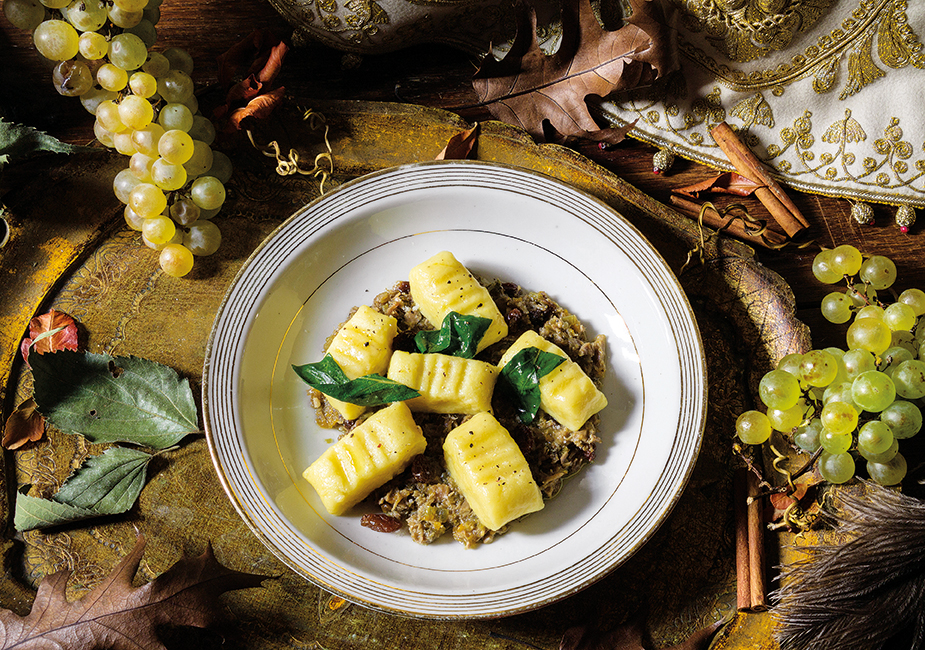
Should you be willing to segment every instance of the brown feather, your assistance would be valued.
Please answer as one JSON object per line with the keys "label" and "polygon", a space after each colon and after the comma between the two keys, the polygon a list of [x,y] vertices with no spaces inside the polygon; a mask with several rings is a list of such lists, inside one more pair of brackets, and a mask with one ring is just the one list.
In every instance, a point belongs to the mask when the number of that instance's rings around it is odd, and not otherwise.
{"label": "brown feather", "polygon": [[784,567],[781,577],[782,587],[773,594],[775,605],[772,611],[778,620],[777,635],[781,650],[866,650],[920,648],[925,640],[925,502],[869,482],[863,482],[864,491],[856,493],[844,489],[835,491],[833,520],[846,539],[845,543],[815,546],[807,560]]}

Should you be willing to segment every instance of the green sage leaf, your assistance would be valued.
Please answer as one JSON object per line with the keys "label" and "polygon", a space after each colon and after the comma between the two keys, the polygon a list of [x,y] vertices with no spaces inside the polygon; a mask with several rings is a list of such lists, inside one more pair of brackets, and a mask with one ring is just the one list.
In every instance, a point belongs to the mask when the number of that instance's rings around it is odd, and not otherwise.
{"label": "green sage leaf", "polygon": [[174,445],[187,435],[199,431],[197,408],[188,382],[167,366],[136,357],[113,357],[109,355],[62,350],[51,354],[30,354],[29,359],[34,381],[34,396],[40,412],[55,426],[65,432],[81,434],[93,442],[127,442],[155,449],[164,449]]}
{"label": "green sage leaf", "polygon": [[534,420],[539,409],[541,398],[539,387],[539,380],[564,362],[566,358],[531,346],[519,350],[502,369],[498,380],[501,390],[505,392],[512,401],[521,421],[526,424]]}
{"label": "green sage leaf", "polygon": [[70,145],[32,127],[20,124],[15,124],[0,118],[0,169],[6,164],[44,152],[69,154],[79,151],[88,151],[99,152],[97,148]]}
{"label": "green sage leaf", "polygon": [[14,527],[18,531],[47,528],[93,518],[101,516],[92,510],[72,506],[49,499],[34,497],[20,493],[16,495],[14,518]]}
{"label": "green sage leaf", "polygon": [[76,473],[69,477],[53,497],[55,501],[79,508],[91,510],[101,515],[120,514],[130,509],[137,499],[145,483],[147,466],[154,456],[143,451],[122,447],[114,447],[107,450],[102,454],[90,457]]}
{"label": "green sage leaf", "polygon": [[420,353],[439,353],[466,358],[474,358],[478,351],[478,346],[491,324],[491,319],[473,315],[463,315],[454,311],[447,314],[439,330],[421,330],[415,336],[415,345]]}
{"label": "green sage leaf", "polygon": [[327,354],[320,362],[297,366],[293,364],[292,368],[305,383],[328,396],[341,401],[362,406],[375,406],[409,399],[420,396],[419,392],[405,385],[377,374],[366,375],[357,379],[349,380],[331,355]]}

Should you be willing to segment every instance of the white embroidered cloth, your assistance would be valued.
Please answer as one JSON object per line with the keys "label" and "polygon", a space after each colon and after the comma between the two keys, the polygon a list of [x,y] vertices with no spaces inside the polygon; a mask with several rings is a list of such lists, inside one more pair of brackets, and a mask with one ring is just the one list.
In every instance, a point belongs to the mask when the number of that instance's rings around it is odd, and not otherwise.
{"label": "white embroidered cloth", "polygon": [[780,180],[799,190],[857,200],[920,207],[925,206],[925,54],[920,36],[925,34],[925,1],[876,0],[670,0],[680,8],[679,37],[682,70],[677,79],[651,92],[647,98],[618,99],[602,102],[599,107],[605,117],[618,124],[639,120],[631,135],[717,169],[733,169],[708,133],[717,122],[727,121]]}

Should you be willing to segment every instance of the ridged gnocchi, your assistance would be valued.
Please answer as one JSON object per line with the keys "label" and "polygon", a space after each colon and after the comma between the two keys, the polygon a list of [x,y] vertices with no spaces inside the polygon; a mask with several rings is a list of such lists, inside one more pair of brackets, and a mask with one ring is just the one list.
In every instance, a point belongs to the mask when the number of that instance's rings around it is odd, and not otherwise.
{"label": "ridged gnocchi", "polygon": [[490,319],[492,323],[477,346],[478,352],[508,335],[508,326],[503,316],[486,288],[479,283],[463,264],[458,261],[451,252],[443,251],[412,268],[409,274],[410,291],[413,299],[421,313],[434,327],[439,329],[446,315],[454,311],[464,315],[475,315]]}
{"label": "ridged gnocchi", "polygon": [[572,431],[579,431],[591,416],[600,411],[607,405],[607,399],[577,363],[571,361],[563,350],[534,331],[528,330],[522,334],[502,356],[499,362],[499,367],[503,368],[519,350],[529,347],[535,347],[546,352],[565,357],[565,361],[539,380],[540,399],[540,407],[564,427]]}
{"label": "ridged gnocchi", "polygon": [[486,362],[436,353],[411,353],[398,350],[394,352],[390,360],[387,377],[417,390],[421,395],[406,402],[411,410],[439,413],[451,413],[474,414],[483,411],[491,411],[491,401],[499,370],[495,365]]}
{"label": "ridged gnocchi", "polygon": [[[339,330],[332,340],[326,352],[332,356],[350,380],[370,374],[383,374],[387,371],[392,352],[392,343],[397,331],[397,320],[393,317],[379,312],[363,304]],[[365,412],[366,407],[348,403],[329,397],[330,404],[347,420],[354,420]]]}
{"label": "ridged gnocchi", "polygon": [[341,515],[404,469],[413,458],[424,451],[427,443],[421,429],[415,422],[411,412],[405,403],[397,402],[374,413],[361,424],[341,438],[329,448],[303,472],[303,476],[315,489],[328,512],[333,515]]}
{"label": "ridged gnocchi", "polygon": [[508,523],[524,515],[544,509],[544,500],[525,457],[508,431],[490,413],[479,413],[454,429],[446,436],[443,447],[447,470],[480,522],[488,529],[496,531]]}

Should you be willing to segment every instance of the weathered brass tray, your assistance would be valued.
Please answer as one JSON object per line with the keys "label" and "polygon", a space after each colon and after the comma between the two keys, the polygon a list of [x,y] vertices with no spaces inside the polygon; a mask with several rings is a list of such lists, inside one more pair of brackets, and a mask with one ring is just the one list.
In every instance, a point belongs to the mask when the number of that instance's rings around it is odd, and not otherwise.
{"label": "weathered brass tray", "polygon": [[[73,571],[70,593],[77,597],[106,574],[134,544],[137,528],[149,538],[139,579],[151,579],[186,554],[199,554],[211,542],[219,561],[231,568],[273,576],[262,588],[227,593],[220,602],[231,622],[215,630],[173,633],[174,647],[326,648],[471,648],[557,647],[566,629],[584,625],[604,630],[641,615],[655,647],[671,646],[717,618],[731,619],[714,648],[772,648],[768,614],[735,614],[731,433],[736,415],[749,405],[757,378],[785,353],[809,346],[808,330],[795,318],[792,291],[781,278],[756,262],[750,247],[724,239],[707,243],[703,258],[678,275],[696,314],[708,360],[709,410],[704,442],[690,482],[670,517],[647,544],[621,568],[581,593],[537,611],[501,619],[436,623],[376,613],[327,594],[286,569],[249,531],[221,490],[202,437],[180,447],[153,465],[139,503],[127,515],[65,530],[11,534],[11,497],[20,485],[55,486],[92,450],[78,438],[50,431],[47,440],[4,457],[6,575],[0,583],[0,605],[25,614],[40,578],[63,567]],[[122,221],[121,210],[109,188],[110,179],[126,164],[121,156],[83,154],[37,160],[5,174],[3,182],[17,188],[2,197],[11,211],[12,239],[0,252],[0,369],[4,414],[31,393],[31,379],[16,353],[30,317],[53,306],[74,316],[80,323],[82,341],[90,351],[136,355],[170,365],[198,384],[211,323],[228,285],[247,256],[286,217],[320,193],[317,177],[276,174],[276,162],[244,140],[232,153],[237,168],[224,213],[216,219],[224,232],[220,253],[200,260],[189,277],[177,280],[159,273],[154,255]],[[553,145],[536,146],[523,132],[499,123],[482,123],[476,157],[544,172],[602,199],[628,218],[678,272],[702,240],[697,224],[663,206],[575,152]],[[470,126],[453,114],[404,104],[300,101],[326,117],[335,166],[334,183],[399,164],[434,159],[452,135]],[[300,111],[290,110],[253,138],[260,145],[276,138],[285,154],[291,148],[309,162],[324,148],[321,132],[310,130]],[[65,198],[45,192],[48,182],[55,182]]]}

